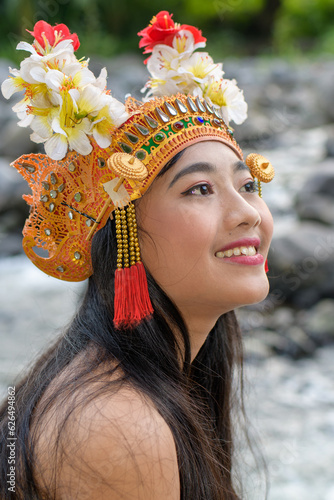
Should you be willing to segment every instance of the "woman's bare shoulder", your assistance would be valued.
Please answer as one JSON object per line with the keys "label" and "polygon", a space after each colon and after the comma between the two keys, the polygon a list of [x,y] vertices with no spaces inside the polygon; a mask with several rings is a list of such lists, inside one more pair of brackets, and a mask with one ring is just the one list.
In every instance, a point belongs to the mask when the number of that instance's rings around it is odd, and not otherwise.
{"label": "woman's bare shoulder", "polygon": [[[43,474],[44,480],[56,476],[56,498],[67,500],[78,498],[82,499],[163,500],[179,500],[180,495],[177,457],[175,444],[171,430],[149,399],[130,385],[124,382],[115,390],[104,392],[93,398],[89,397],[87,402],[81,401],[70,414],[56,444],[55,437],[60,430],[55,425],[54,419],[50,419],[45,430],[43,439],[39,442],[40,457],[49,464],[48,469],[52,469],[52,456],[51,451],[54,446],[47,446],[51,441],[58,446],[59,457],[56,463],[56,474]],[[68,413],[69,408],[65,408],[63,412]]]}

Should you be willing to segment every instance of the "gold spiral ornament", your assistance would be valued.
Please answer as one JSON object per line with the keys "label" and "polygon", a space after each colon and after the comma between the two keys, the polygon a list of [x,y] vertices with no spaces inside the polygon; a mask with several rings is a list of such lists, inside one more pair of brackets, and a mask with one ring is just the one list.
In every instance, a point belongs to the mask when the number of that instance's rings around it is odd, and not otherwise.
{"label": "gold spiral ornament", "polygon": [[247,156],[245,164],[250,168],[252,175],[260,181],[267,183],[271,181],[274,177],[275,173],[274,168],[270,162],[263,156],[256,153],[252,153]]}
{"label": "gold spiral ornament", "polygon": [[145,165],[137,158],[126,153],[118,152],[109,157],[107,161],[108,167],[114,171],[120,178],[124,178],[128,180],[142,181],[148,176],[148,171]]}

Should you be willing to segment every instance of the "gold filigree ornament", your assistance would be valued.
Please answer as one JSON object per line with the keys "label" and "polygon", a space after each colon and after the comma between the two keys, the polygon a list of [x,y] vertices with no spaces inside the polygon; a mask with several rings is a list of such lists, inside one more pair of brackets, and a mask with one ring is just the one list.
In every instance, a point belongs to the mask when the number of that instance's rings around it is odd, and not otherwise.
{"label": "gold filigree ornament", "polygon": [[246,160],[246,164],[250,169],[252,175],[260,181],[267,183],[271,181],[274,177],[275,173],[274,168],[270,162],[263,156],[256,153],[252,153],[247,156]]}

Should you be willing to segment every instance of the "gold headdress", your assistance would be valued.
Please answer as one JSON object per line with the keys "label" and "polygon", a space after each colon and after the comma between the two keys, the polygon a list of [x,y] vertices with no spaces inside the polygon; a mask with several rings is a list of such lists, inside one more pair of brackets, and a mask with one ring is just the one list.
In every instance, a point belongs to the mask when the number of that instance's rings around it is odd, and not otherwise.
{"label": "gold headdress", "polygon": [[[103,69],[98,79],[89,71],[87,62],[75,59],[74,50],[79,44],[77,37],[63,25],[52,27],[40,20],[34,27],[34,45],[21,42],[18,48],[32,52],[21,64],[20,70],[10,70],[13,76],[2,84],[2,92],[7,98],[18,90],[25,90],[25,98],[13,108],[21,119],[20,126],[29,126],[33,129],[32,140],[45,143],[46,155],[40,154],[23,155],[12,164],[30,184],[32,194],[23,196],[32,209],[23,231],[23,248],[34,264],[47,274],[66,281],[82,281],[93,273],[90,252],[91,240],[95,232],[102,228],[113,213],[116,225],[118,268],[115,273],[115,325],[124,327],[133,325],[152,313],[144,268],[141,262],[133,201],[142,196],[165,164],[177,153],[189,145],[204,140],[216,140],[226,143],[242,160],[242,152],[233,137],[232,129],[225,123],[230,117],[239,123],[246,110],[242,94],[234,81],[222,80],[222,65],[215,65],[207,53],[193,52],[206,41],[195,27],[174,24],[167,12],[161,12],[141,34],[141,43],[151,55],[147,62],[152,76],[147,85],[150,98],[141,103],[129,97],[124,105],[112,97],[106,89],[106,73]],[[269,163],[254,154],[245,160],[255,177],[267,183],[273,178],[273,169]],[[35,246],[47,250],[48,256],[43,258],[34,251]],[[229,111],[229,95],[232,105]]]}

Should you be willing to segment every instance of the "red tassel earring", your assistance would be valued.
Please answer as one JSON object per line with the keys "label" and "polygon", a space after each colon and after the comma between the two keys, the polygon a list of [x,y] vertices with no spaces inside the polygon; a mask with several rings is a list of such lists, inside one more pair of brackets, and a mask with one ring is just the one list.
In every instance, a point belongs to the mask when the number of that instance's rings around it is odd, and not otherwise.
{"label": "red tassel earring", "polygon": [[115,215],[117,246],[117,269],[115,273],[114,325],[118,328],[130,328],[138,325],[141,320],[152,315],[153,310],[148,291],[146,274],[141,259],[137,230],[137,226],[135,212],[135,208],[131,202],[127,207],[127,211],[116,209]]}

